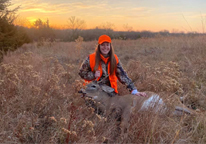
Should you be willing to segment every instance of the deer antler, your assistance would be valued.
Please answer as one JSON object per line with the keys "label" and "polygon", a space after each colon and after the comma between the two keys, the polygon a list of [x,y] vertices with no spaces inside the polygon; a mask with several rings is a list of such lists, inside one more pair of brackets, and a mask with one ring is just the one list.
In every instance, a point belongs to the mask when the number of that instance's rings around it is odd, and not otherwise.
{"label": "deer antler", "polygon": [[94,81],[97,81],[97,83],[98,84],[102,82],[104,80],[110,76],[108,75],[106,76],[101,80],[99,81],[98,82],[97,79]]}

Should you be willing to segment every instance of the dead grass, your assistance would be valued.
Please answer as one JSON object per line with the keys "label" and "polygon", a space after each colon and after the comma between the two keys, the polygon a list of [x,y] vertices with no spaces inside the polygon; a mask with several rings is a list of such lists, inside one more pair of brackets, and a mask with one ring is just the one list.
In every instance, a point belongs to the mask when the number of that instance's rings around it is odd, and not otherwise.
{"label": "dead grass", "polygon": [[[129,136],[125,138],[118,134],[118,124],[114,121],[107,121],[107,119],[95,114],[93,109],[86,107],[83,100],[77,92],[83,86],[82,81],[78,75],[78,71],[82,61],[91,53],[94,51],[96,42],[84,42],[80,39],[75,42],[68,43],[56,42],[51,43],[47,42],[28,44],[4,57],[3,61],[0,65],[0,124],[1,128],[0,135],[0,143],[63,143],[67,142],[88,143],[101,143],[107,139],[109,142],[124,143],[206,143],[205,135],[206,131],[205,124],[206,120],[204,112],[206,108],[205,103],[206,88],[205,84],[206,72],[206,60],[205,56],[206,52],[206,37],[158,37],[149,39],[129,40],[114,40],[113,45],[117,54],[129,76],[134,82],[140,91],[153,91],[163,96],[172,107],[178,97],[183,96],[186,105],[195,109],[198,109],[199,115],[195,117],[187,116],[177,117],[173,117],[169,114],[162,116],[156,115],[149,112],[141,113],[134,112],[130,122],[130,127],[127,132]],[[120,86],[119,90],[121,94],[128,93],[124,85],[119,84]]]}

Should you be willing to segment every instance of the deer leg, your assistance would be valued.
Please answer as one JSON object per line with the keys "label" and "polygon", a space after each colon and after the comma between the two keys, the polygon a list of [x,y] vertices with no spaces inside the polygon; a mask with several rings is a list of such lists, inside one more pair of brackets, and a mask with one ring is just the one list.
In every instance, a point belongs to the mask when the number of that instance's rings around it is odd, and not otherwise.
{"label": "deer leg", "polygon": [[172,113],[175,115],[183,115],[184,113],[190,115],[195,115],[195,114],[194,110],[187,108],[184,104],[180,104],[182,105],[175,106],[175,111]]}
{"label": "deer leg", "polygon": [[128,134],[127,131],[130,125],[129,124],[130,117],[131,113],[131,109],[133,108],[126,108],[123,113],[122,115],[122,119],[121,124],[122,132],[121,133],[124,139],[127,138]]}

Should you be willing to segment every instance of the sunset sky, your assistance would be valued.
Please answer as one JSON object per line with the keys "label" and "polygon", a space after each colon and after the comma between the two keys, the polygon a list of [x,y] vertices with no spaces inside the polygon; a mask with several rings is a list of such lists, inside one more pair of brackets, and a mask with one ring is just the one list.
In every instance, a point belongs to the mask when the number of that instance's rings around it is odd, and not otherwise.
{"label": "sunset sky", "polygon": [[49,19],[51,25],[57,27],[66,27],[67,23],[69,17],[74,16],[85,21],[87,29],[94,28],[97,26],[105,25],[108,23],[114,24],[114,30],[126,30],[125,25],[131,28],[135,31],[139,31],[146,30],[154,31],[169,30],[170,32],[175,31],[183,31],[187,32],[191,31],[206,32],[206,0],[110,0],[112,1],[106,0],[10,0],[14,7],[21,5],[18,11],[19,19],[23,21],[27,20],[32,22],[39,18],[43,20]]}

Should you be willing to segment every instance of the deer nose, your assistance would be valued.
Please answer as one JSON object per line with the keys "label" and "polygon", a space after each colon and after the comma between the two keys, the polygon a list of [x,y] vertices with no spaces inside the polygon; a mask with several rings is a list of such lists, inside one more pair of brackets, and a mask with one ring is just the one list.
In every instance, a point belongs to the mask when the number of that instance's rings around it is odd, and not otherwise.
{"label": "deer nose", "polygon": [[79,93],[86,94],[85,90],[83,89],[82,89],[77,92]]}

